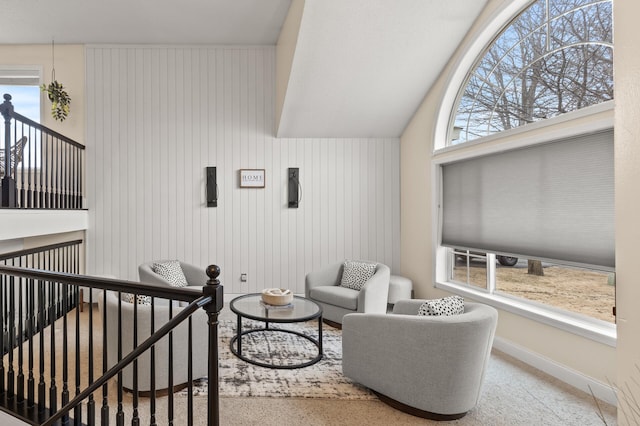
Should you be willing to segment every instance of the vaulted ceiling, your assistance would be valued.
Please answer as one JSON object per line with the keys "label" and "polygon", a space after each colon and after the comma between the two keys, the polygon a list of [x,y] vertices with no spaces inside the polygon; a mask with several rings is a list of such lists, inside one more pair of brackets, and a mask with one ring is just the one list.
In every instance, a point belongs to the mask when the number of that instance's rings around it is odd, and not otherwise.
{"label": "vaulted ceiling", "polygon": [[[482,0],[293,0],[301,12],[293,17],[296,31],[291,59],[286,70],[277,69],[285,76],[277,132],[279,137],[398,137],[487,1]],[[276,45],[292,0],[143,0],[135,1],[115,0],[103,1],[71,0],[23,0],[4,2],[0,23],[1,39],[4,44],[39,44],[52,42],[67,44],[155,44]]]}

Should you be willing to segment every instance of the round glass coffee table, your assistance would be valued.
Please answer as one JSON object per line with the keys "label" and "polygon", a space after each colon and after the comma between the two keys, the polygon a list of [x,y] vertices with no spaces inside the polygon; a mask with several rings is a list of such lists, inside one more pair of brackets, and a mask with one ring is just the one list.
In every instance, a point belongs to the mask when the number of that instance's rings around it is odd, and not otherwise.
{"label": "round glass coffee table", "polygon": [[[241,359],[252,364],[264,367],[278,369],[291,369],[300,368],[312,365],[321,360],[323,356],[322,341],[322,308],[311,300],[298,296],[294,296],[291,306],[286,308],[265,306],[262,302],[261,294],[255,293],[237,297],[230,302],[230,308],[237,316],[237,326],[236,335],[231,339],[230,346],[231,351]],[[317,355],[311,360],[295,364],[280,365],[267,363],[247,357],[243,354],[242,337],[256,332],[283,333],[290,333],[301,337],[313,343],[317,348]],[[296,323],[309,321],[314,319],[318,319],[318,336],[317,340],[312,336],[297,331],[280,328],[271,328],[269,323]],[[244,318],[266,323],[264,327],[242,331],[242,322]]]}

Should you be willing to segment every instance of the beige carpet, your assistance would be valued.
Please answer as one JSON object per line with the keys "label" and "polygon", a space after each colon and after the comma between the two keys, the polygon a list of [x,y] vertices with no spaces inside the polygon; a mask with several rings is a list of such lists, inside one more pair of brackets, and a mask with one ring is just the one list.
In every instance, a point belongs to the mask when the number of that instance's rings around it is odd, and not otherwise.
{"label": "beige carpet", "polygon": [[[585,426],[606,424],[600,418],[592,397],[495,350],[491,358],[480,404],[462,419],[449,423],[459,425],[527,426],[532,425]],[[220,424],[225,425],[407,425],[437,423],[414,417],[395,410],[376,400],[359,400],[318,398],[238,397],[222,397],[220,401]],[[207,396],[194,396],[194,425],[206,425]],[[186,397],[175,394],[175,425],[187,425]],[[149,424],[149,398],[140,398],[138,410],[142,424]],[[156,417],[158,424],[166,424],[166,397],[157,399]],[[616,424],[616,408],[602,403],[607,426]],[[97,373],[101,368],[101,333],[97,332],[94,336],[96,344],[95,368]],[[109,398],[110,424],[115,424],[116,397],[112,383]],[[132,394],[125,393],[123,404],[126,417],[125,423],[129,424],[132,410]],[[58,389],[62,387],[61,363],[59,359],[56,366]],[[219,319],[234,321],[233,315],[226,307]],[[82,371],[87,372],[88,354],[82,353],[81,360]],[[75,379],[72,373],[69,378],[72,397],[75,392]],[[96,413],[100,413],[101,391],[96,396]],[[71,351],[67,357],[71,368],[75,366],[74,355]],[[96,331],[101,328],[98,311],[95,307]],[[86,328],[88,313],[86,308],[82,315],[82,325]],[[81,333],[81,340],[86,346],[87,338],[85,333]],[[56,333],[60,336],[61,325],[59,321],[56,325]],[[72,332],[69,338],[71,349],[74,338]],[[86,372],[80,382],[86,383]],[[58,337],[56,344],[60,348],[61,342]],[[35,366],[39,362],[36,355]]]}

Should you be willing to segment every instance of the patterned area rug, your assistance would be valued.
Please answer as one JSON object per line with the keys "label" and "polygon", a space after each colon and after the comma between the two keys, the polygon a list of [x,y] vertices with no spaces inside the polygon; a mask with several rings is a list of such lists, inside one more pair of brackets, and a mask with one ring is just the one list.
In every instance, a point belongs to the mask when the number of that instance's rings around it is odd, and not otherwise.
{"label": "patterned area rug", "polygon": [[[353,382],[342,374],[341,331],[323,324],[323,359],[311,366],[289,370],[264,368],[242,361],[233,354],[229,347],[230,340],[235,333],[236,321],[222,320],[219,326],[220,343],[219,348],[220,359],[219,363],[220,397],[280,397],[346,399],[377,399],[369,390]],[[275,332],[256,332],[242,337],[243,355],[265,362],[275,362],[280,364],[295,363],[313,359],[317,353],[317,347],[304,338],[289,333]],[[302,332],[317,338],[317,321],[301,324],[276,324],[271,326]],[[195,381],[194,395],[206,395],[208,387],[206,378]],[[244,320],[242,329],[261,328],[265,324]],[[181,394],[185,394],[189,391],[185,389]]]}

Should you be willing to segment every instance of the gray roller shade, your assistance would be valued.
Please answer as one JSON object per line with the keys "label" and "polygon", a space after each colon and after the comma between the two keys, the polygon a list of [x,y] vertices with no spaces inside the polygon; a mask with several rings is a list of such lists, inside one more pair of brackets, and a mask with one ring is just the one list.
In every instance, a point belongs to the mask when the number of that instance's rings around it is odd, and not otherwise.
{"label": "gray roller shade", "polygon": [[615,268],[614,243],[614,158],[613,129],[521,149],[499,153],[443,165],[442,245],[512,255],[524,258],[546,259],[560,263],[591,265],[611,269]]}
{"label": "gray roller shade", "polygon": [[0,84],[5,85],[40,85],[40,71],[33,69],[0,69]]}

